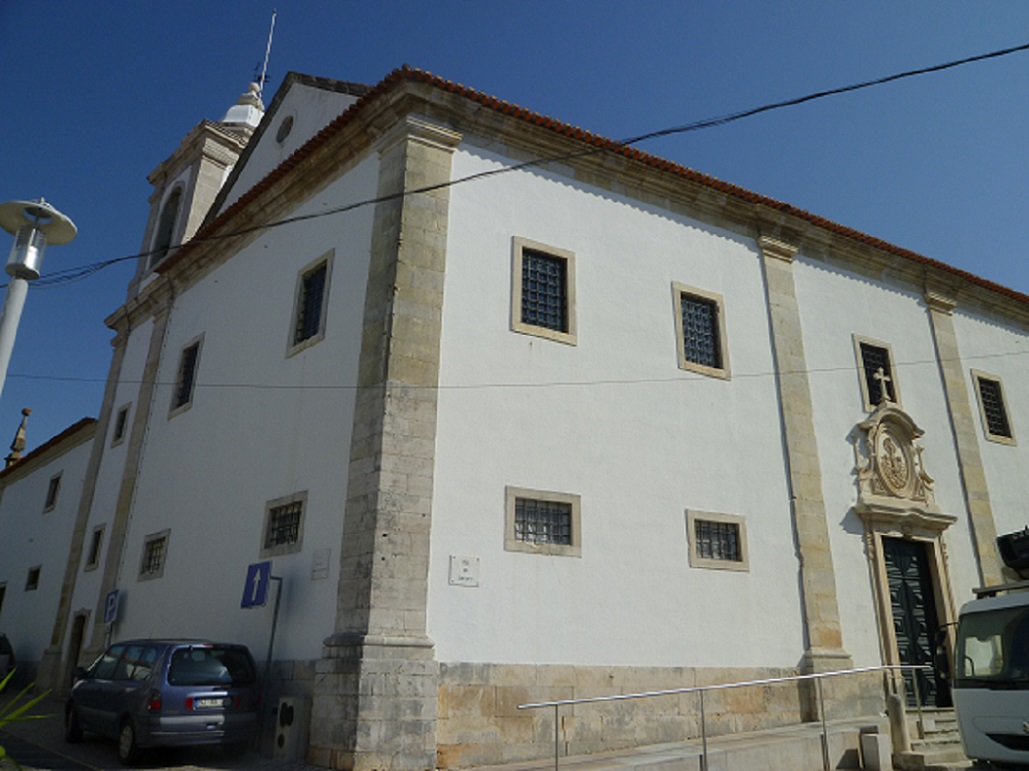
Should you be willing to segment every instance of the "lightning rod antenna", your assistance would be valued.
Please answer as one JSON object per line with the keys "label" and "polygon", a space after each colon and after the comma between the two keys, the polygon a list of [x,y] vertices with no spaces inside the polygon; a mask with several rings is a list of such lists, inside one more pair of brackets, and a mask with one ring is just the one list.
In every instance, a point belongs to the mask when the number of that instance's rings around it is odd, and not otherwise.
{"label": "lightning rod antenna", "polygon": [[263,97],[263,93],[265,82],[267,67],[270,55],[271,46],[277,12],[277,10],[273,9],[270,28],[267,42],[265,55],[262,67],[260,79],[258,85],[259,91],[258,93],[259,97]]}

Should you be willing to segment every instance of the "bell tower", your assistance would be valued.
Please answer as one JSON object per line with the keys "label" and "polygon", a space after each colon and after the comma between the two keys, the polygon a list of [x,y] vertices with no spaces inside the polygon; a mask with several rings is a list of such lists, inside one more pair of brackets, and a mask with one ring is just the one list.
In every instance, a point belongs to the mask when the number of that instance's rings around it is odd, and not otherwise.
{"label": "bell tower", "polygon": [[147,176],[154,189],[150,197],[150,211],[135,275],[129,285],[128,299],[134,297],[150,278],[158,265],[175,251],[175,247],[189,240],[201,225],[225,180],[242,153],[264,114],[264,106],[257,83],[250,83],[248,89],[218,122],[203,120],[188,133],[174,152]]}

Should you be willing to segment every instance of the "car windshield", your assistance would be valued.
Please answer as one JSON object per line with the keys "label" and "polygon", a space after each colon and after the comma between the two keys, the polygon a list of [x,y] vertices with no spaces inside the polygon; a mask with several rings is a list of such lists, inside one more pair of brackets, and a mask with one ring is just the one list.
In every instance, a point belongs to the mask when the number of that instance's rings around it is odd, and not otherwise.
{"label": "car windshield", "polygon": [[256,679],[255,667],[251,658],[245,650],[239,648],[219,646],[191,646],[175,650],[171,659],[168,675],[168,682],[173,685],[195,686],[200,685],[249,685],[254,683]]}

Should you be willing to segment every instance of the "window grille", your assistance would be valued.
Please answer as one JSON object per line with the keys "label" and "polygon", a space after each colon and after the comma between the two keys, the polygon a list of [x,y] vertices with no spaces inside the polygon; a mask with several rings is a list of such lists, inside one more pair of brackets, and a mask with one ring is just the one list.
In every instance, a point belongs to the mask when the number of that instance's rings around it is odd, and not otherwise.
{"label": "window grille", "polygon": [[160,574],[163,570],[164,561],[166,553],[167,541],[166,537],[157,537],[146,542],[140,571],[140,575],[152,577]]}
{"label": "window grille", "polygon": [[123,407],[117,414],[112,440],[112,445],[120,441],[124,438],[127,424],[128,411],[129,411],[128,407]]}
{"label": "window grille", "polygon": [[686,361],[716,369],[722,369],[721,343],[719,337],[718,304],[712,300],[683,293],[681,297],[681,308],[684,349],[683,354]]}
{"label": "window grille", "polygon": [[740,547],[739,526],[734,523],[697,519],[694,521],[697,556],[704,559],[720,560],[736,562],[742,562]]}
{"label": "window grille", "polygon": [[998,381],[982,378],[978,378],[979,391],[983,412],[986,420],[988,433],[995,436],[1011,438],[1012,434],[1000,384]]}
{"label": "window grille", "polygon": [[173,400],[172,408],[176,409],[191,403],[195,382],[195,377],[200,345],[199,340],[186,348],[182,352],[177,382]]}
{"label": "window grille", "polygon": [[296,501],[280,506],[270,508],[265,544],[266,549],[282,545],[294,544],[298,542],[303,506],[302,501]]}
{"label": "window grille", "polygon": [[87,568],[98,565],[104,530],[101,526],[93,531],[93,534],[87,564]]}
{"label": "window grille", "polygon": [[293,344],[298,344],[314,337],[321,331],[322,313],[328,265],[324,262],[303,276],[301,282]]}
{"label": "window grille", "polygon": [[861,342],[860,347],[861,356],[869,403],[872,407],[876,407],[885,401],[896,402],[896,388],[894,383],[889,350],[883,347]]}
{"label": "window grille", "polygon": [[529,543],[546,544],[572,545],[572,507],[570,503],[523,498],[517,498],[515,502],[515,538]]}
{"label": "window grille", "polygon": [[62,476],[58,475],[49,480],[49,483],[44,506],[44,511],[49,511],[55,507],[60,487],[61,477]]}
{"label": "window grille", "polygon": [[563,332],[569,332],[568,310],[567,260],[527,248],[523,252],[522,266],[521,319],[523,323]]}

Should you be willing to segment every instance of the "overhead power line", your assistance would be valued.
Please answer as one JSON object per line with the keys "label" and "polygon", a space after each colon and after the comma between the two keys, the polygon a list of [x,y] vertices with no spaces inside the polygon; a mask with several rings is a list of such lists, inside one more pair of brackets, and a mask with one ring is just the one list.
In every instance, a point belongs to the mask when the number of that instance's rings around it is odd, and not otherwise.
{"label": "overhead power line", "polygon": [[[531,167],[569,160],[628,147],[650,139],[680,134],[724,125],[765,113],[799,105],[828,97],[870,88],[913,77],[942,71],[978,62],[997,58],[1029,50],[1028,43],[930,66],[905,71],[853,84],[820,91],[743,110],[719,117],[705,119],[682,125],[662,129],[615,141],[613,146],[593,147],[575,152],[545,157],[470,175],[438,184],[367,199],[318,212],[287,218],[242,229],[228,233],[194,239],[187,243],[214,242],[314,219],[344,213],[367,206],[391,201],[407,196],[429,192]],[[148,256],[156,252],[146,251],[57,272],[35,282],[35,286],[42,288],[58,287],[81,280],[111,265]],[[185,244],[177,244],[169,248],[179,248]]]}

